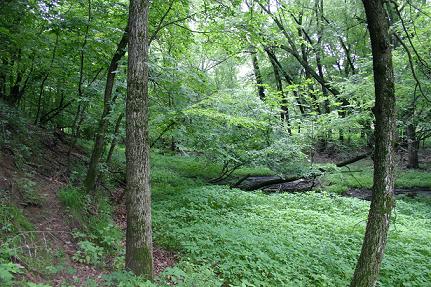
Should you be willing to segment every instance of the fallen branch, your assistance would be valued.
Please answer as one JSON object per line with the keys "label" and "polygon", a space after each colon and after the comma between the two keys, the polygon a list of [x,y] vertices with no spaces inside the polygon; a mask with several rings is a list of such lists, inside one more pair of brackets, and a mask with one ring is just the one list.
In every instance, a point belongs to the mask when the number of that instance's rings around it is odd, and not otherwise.
{"label": "fallen branch", "polygon": [[[295,176],[287,178],[273,178],[269,180],[259,182],[250,186],[246,186],[241,189],[248,191],[252,191],[268,187],[269,186],[277,184],[282,184],[292,182],[299,180],[313,180],[327,172],[324,168],[318,168],[319,172],[310,175],[304,176]],[[372,150],[367,152],[359,155],[341,162],[335,164],[338,167],[344,167],[350,164],[354,163],[367,157],[372,154]],[[251,177],[247,175],[231,187],[238,187],[241,183]]]}
{"label": "fallen branch", "polygon": [[279,178],[266,181],[260,182],[254,185],[243,188],[247,191],[252,191],[264,188],[272,185],[279,184],[287,183],[302,179],[307,179],[310,177],[297,176],[293,176],[295,177],[285,178]]}
{"label": "fallen branch", "polygon": [[364,153],[352,158],[346,160],[336,164],[337,167],[343,167],[356,162],[358,161],[366,158],[372,154],[372,151],[367,151],[369,152]]}
{"label": "fallen branch", "polygon": [[240,184],[251,176],[250,174],[247,174],[235,183],[231,185],[230,186],[231,190],[233,188],[237,188]]}
{"label": "fallen branch", "polygon": [[229,166],[229,162],[227,162],[223,167],[221,174],[216,178],[210,180],[209,182],[212,183],[217,183],[223,180],[228,178],[233,172],[245,164],[243,163],[239,163],[229,169],[228,166]]}

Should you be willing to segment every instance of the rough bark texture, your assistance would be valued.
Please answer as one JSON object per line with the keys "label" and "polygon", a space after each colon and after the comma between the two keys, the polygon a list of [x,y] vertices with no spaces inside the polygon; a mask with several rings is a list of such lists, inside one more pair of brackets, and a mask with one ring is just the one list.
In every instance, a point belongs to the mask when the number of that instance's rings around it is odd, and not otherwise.
{"label": "rough bark texture", "polygon": [[92,191],[95,189],[98,172],[97,171],[98,165],[102,156],[104,145],[106,132],[109,122],[108,118],[112,109],[112,94],[115,81],[116,71],[120,60],[124,56],[128,40],[127,28],[126,28],[120,41],[117,46],[116,52],[111,60],[111,62],[107,72],[107,77],[104,94],[104,108],[100,119],[99,120],[98,129],[96,133],[95,141],[90,160],[89,166],[84,184],[87,191]]}
{"label": "rough bark texture", "polygon": [[350,286],[355,287],[375,286],[382,262],[388,234],[391,212],[394,205],[394,165],[395,117],[394,77],[393,73],[391,49],[391,39],[388,32],[389,26],[383,0],[363,0],[369,28],[372,49],[375,92],[375,106],[373,110],[376,120],[375,131],[374,178],[373,193],[363,245]]}
{"label": "rough bark texture", "polygon": [[148,17],[149,0],[131,0],[129,11],[128,72],[128,93],[126,103],[126,140],[127,190],[126,200],[127,212],[126,253],[126,268],[138,275],[142,275],[149,279],[153,278],[153,252],[151,218],[151,195],[149,181],[149,158],[148,125]]}

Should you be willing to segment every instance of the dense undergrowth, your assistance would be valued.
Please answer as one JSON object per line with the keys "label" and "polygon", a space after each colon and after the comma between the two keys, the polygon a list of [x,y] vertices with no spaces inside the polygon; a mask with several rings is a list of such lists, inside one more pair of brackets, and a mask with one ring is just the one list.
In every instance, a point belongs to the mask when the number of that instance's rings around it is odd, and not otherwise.
{"label": "dense undergrowth", "polygon": [[[246,192],[221,185],[209,185],[208,180],[216,177],[220,170],[220,166],[195,157],[167,155],[154,152],[151,157],[151,178],[153,197],[153,223],[155,245],[178,252],[180,258],[176,265],[166,270],[152,284],[123,271],[124,251],[124,234],[116,224],[113,218],[115,207],[110,200],[106,189],[113,189],[117,183],[107,168],[103,173],[104,187],[97,194],[89,195],[81,191],[80,185],[86,169],[83,163],[76,163],[71,174],[70,183],[58,192],[58,197],[66,209],[78,248],[71,260],[106,270],[102,281],[87,280],[87,286],[198,286],[346,286],[350,280],[363,238],[369,202],[337,195],[349,188],[369,188],[372,182],[372,170],[368,161],[350,167],[353,172],[336,170],[321,179],[323,184],[317,192],[269,195],[259,192]],[[431,278],[431,234],[428,229],[431,224],[431,199],[419,197],[415,199],[401,197],[397,202],[387,248],[379,281],[379,286],[430,286]],[[39,241],[34,228],[20,207],[4,199],[2,194],[0,209],[0,281],[3,286],[49,286],[52,276],[67,269],[72,273],[74,267],[68,266],[60,250],[48,250],[29,256],[26,249],[21,247],[28,241]],[[431,179],[427,170],[408,171],[398,170],[397,187],[430,187]],[[247,174],[271,174],[266,168],[247,168],[234,173],[238,178]],[[33,272],[40,274],[48,285],[30,284],[23,274]],[[124,169],[124,150],[120,146],[111,169]],[[22,178],[22,187],[33,199],[36,186],[29,179]],[[19,148],[25,150],[32,147],[24,141]],[[2,140],[2,147],[11,146],[11,141]],[[61,286],[74,286],[74,281],[69,281]]]}
{"label": "dense undergrowth", "polygon": [[[361,200],[341,197],[325,193],[266,195],[259,192],[253,193],[230,189],[224,186],[200,186],[184,176],[182,169],[169,168],[170,157],[159,156],[153,163],[158,175],[153,181],[154,203],[154,220],[155,240],[158,244],[181,251],[192,262],[209,265],[226,283],[235,286],[346,286],[350,280],[363,237],[369,204]],[[387,250],[380,279],[380,286],[425,286],[431,282],[431,265],[428,259],[431,255],[429,226],[431,222],[430,199],[411,199],[403,198],[398,201]],[[188,171],[188,177],[193,176],[193,171]],[[167,170],[162,174],[158,174],[163,168]]]}
{"label": "dense undergrowth", "polygon": [[[341,197],[327,192],[316,193],[267,195],[260,192],[246,192],[224,186],[207,185],[206,180],[217,172],[217,167],[195,158],[152,154],[152,175],[154,240],[157,245],[179,252],[182,258],[177,267],[169,269],[158,279],[157,284],[164,286],[167,279],[182,283],[186,286],[292,286],[346,286],[350,280],[363,238],[369,203],[358,199]],[[431,255],[429,226],[431,222],[431,200],[426,198],[411,199],[404,197],[398,200],[388,246],[378,286],[426,286],[431,279],[431,265],[428,259]],[[136,282],[147,284],[132,276],[122,272],[107,276],[107,283],[121,281],[128,286],[138,286]],[[74,194],[75,190],[62,190],[61,196]],[[351,181],[346,181],[340,187],[354,187]],[[331,176],[349,178],[344,172]],[[369,180],[365,171],[360,179]],[[90,235],[97,246],[102,246],[94,240],[98,236]],[[71,206],[83,200],[71,200]],[[254,169],[255,174],[264,171]],[[83,250],[83,254],[92,252]]]}
{"label": "dense undergrowth", "polygon": [[[336,172],[327,174],[323,177],[322,182],[324,185],[324,191],[342,194],[351,188],[366,189],[371,189],[373,182],[373,170],[371,161],[365,161],[367,162],[353,165],[353,167],[349,169],[341,169]],[[415,170],[397,169],[396,172],[395,188],[415,188],[419,189],[423,188],[428,189],[431,187],[431,177],[430,172],[431,168],[425,168],[421,170]]]}

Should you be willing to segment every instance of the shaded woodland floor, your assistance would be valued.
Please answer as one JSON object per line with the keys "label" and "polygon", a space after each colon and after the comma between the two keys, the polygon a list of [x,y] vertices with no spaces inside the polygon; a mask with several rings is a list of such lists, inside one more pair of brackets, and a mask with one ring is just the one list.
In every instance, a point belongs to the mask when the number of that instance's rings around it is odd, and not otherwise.
{"label": "shaded woodland floor", "polygon": [[[88,154],[85,142],[71,150],[65,135],[31,127],[31,143],[38,152],[22,161],[17,151],[4,145],[0,153],[0,189],[2,193],[1,224],[10,223],[9,228],[1,227],[2,258],[6,257],[22,269],[15,274],[16,286],[25,286],[26,281],[43,283],[53,286],[117,286],[122,282],[129,282],[127,286],[236,286],[343,286],[350,279],[363,235],[368,205],[366,201],[341,197],[336,194],[355,192],[354,197],[363,197],[363,191],[371,187],[370,161],[365,160],[349,167],[350,173],[340,171],[323,176],[311,188],[306,181],[271,187],[279,193],[246,192],[224,185],[210,185],[209,180],[217,176],[220,168],[199,158],[156,154],[152,154],[152,174],[154,222],[155,257],[156,283],[146,283],[121,272],[124,248],[125,208],[122,198],[124,193],[121,169],[124,165],[123,148],[118,149],[112,169],[105,172],[101,179],[99,201],[93,201],[78,191],[84,173]],[[411,286],[428,286],[431,278],[429,258],[431,254],[430,243],[431,199],[416,193],[415,198],[400,196],[397,206],[396,215],[382,272],[380,286],[398,286],[405,283]],[[421,191],[428,194],[431,180],[428,162],[421,162],[426,170],[416,171],[399,170],[398,188]],[[251,180],[268,179],[271,171],[261,168],[241,169],[233,175],[232,183],[251,173]],[[93,224],[107,230],[106,235],[94,235]],[[103,219],[106,212],[109,221]]]}
{"label": "shaded woodland floor", "polygon": [[[60,201],[58,194],[60,190],[71,182],[71,171],[74,162],[86,162],[86,152],[80,148],[71,148],[60,133],[52,133],[42,130],[37,130],[37,140],[41,139],[40,154],[29,161],[23,162],[21,166],[17,167],[14,151],[6,149],[0,152],[0,189],[12,204],[19,207],[32,226],[33,230],[23,231],[19,234],[21,245],[17,247],[29,258],[23,259],[19,256],[14,256],[12,260],[26,269],[25,274],[20,275],[33,282],[47,282],[47,276],[51,286],[62,286],[69,281],[78,286],[84,286],[89,279],[95,282],[101,282],[102,275],[112,271],[112,269],[105,269],[76,261],[72,258],[78,251],[77,241],[72,232],[79,228],[79,224],[67,211],[65,207]],[[175,254],[155,246],[155,273],[158,274],[176,262]],[[42,265],[47,264],[58,268],[53,275],[44,273],[37,269],[44,266],[30,266],[40,259]],[[125,218],[120,211],[116,221],[122,229],[126,227]],[[95,215],[97,211],[89,211]],[[123,192],[122,187],[118,191]],[[43,258],[53,256],[55,258]],[[124,207],[120,205],[119,210]]]}

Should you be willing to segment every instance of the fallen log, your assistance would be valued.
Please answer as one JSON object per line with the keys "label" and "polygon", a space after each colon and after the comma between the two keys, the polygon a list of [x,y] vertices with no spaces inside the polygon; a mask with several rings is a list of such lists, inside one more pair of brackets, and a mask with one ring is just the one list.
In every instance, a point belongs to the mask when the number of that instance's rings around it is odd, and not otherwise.
{"label": "fallen log", "polygon": [[296,176],[288,178],[283,178],[273,179],[261,182],[259,182],[253,185],[242,188],[247,191],[252,191],[260,189],[273,185],[277,184],[281,184],[295,181],[301,179],[305,178],[306,177],[299,176]]}
{"label": "fallen log", "polygon": [[240,186],[240,184],[251,176],[252,175],[248,174],[246,175],[241,178],[235,183],[231,185],[230,186],[231,190],[233,188],[238,188],[236,187]]}
{"label": "fallen log", "polygon": [[[240,187],[242,183],[248,179],[252,177],[249,175],[240,179],[238,182],[231,186],[231,188],[238,187],[246,191],[252,191],[265,188],[274,185],[278,184],[282,184],[292,182],[299,180],[314,180],[318,177],[323,175],[327,171],[322,168],[318,168],[318,172],[305,176],[294,176],[286,178],[279,177],[275,178],[273,176],[267,177],[271,179],[262,181],[258,181],[257,183]],[[335,164],[338,167],[343,167],[356,162],[360,160],[364,159],[372,154],[372,151],[369,151],[354,157]]]}
{"label": "fallen log", "polygon": [[356,162],[360,160],[364,159],[371,155],[373,152],[371,151],[367,151],[369,152],[364,153],[352,158],[346,160],[338,163],[335,165],[338,167],[343,167]]}

